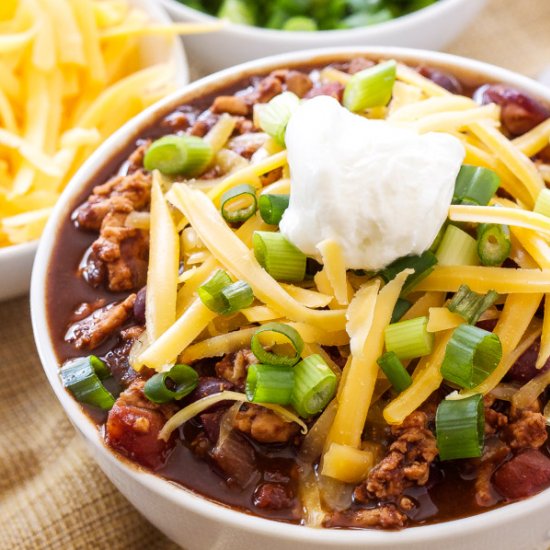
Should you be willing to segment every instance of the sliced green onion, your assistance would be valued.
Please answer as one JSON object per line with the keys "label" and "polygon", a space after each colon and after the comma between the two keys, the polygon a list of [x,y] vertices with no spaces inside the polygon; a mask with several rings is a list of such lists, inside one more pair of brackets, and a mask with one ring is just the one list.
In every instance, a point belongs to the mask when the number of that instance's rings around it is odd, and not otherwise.
{"label": "sliced green onion", "polygon": [[322,411],[333,397],[336,391],[337,381],[337,377],[320,355],[311,355],[301,361],[294,367],[295,377],[294,387],[291,398],[291,404],[301,417],[307,418]]}
{"label": "sliced green onion", "polygon": [[398,298],[393,310],[391,319],[390,323],[397,323],[410,308],[412,306],[411,302],[403,298]]}
{"label": "sliced green onion", "polygon": [[226,302],[221,292],[224,288],[232,283],[230,276],[223,269],[218,269],[204,284],[199,287],[197,293],[202,302],[212,311],[217,313],[224,310],[226,306]]}
{"label": "sliced green onion", "polygon": [[307,259],[305,255],[284,237],[281,233],[273,232],[255,231],[253,237],[253,245],[255,257],[260,264],[271,276],[277,280],[293,282],[299,282],[303,280],[305,276]]}
{"label": "sliced green onion", "polygon": [[436,414],[436,436],[440,459],[447,460],[480,457],[483,451],[484,437],[484,427],[485,423],[483,399],[482,395],[478,394],[464,399],[444,400],[439,404]]}
{"label": "sliced green onion", "polygon": [[537,197],[534,208],[534,212],[550,217],[550,189],[545,188],[540,191]]}
{"label": "sliced green onion", "polygon": [[483,313],[497,301],[499,295],[493,289],[484,295],[478,294],[470,289],[467,285],[461,285],[452,299],[448,304],[447,307],[451,312],[456,313],[464,318],[470,325],[475,325]]}
{"label": "sliced green onion", "polygon": [[414,273],[408,276],[404,284],[401,295],[406,296],[419,282],[430,274],[437,262],[436,256],[431,251],[426,251],[419,256],[407,256],[396,260],[379,273],[386,283],[393,279],[405,269],[410,268],[414,269]]}
{"label": "sliced green onion", "polygon": [[225,315],[231,314],[251,306],[254,300],[254,296],[252,288],[247,282],[239,280],[223,288],[221,292],[227,304],[226,309],[221,313]]}
{"label": "sliced green onion", "polygon": [[291,366],[279,366],[260,364],[252,364],[248,368],[245,391],[248,399],[253,402],[266,403],[273,403],[283,405],[289,404],[294,385],[295,372]]}
{"label": "sliced green onion", "polygon": [[440,265],[454,266],[467,265],[479,265],[479,259],[477,251],[477,241],[467,233],[454,225],[449,225],[444,234],[436,253],[437,260]]}
{"label": "sliced green onion", "polygon": [[[304,346],[303,341],[299,333],[292,326],[281,323],[273,322],[260,326],[251,338],[251,350],[260,363],[277,366],[294,366],[300,359]],[[260,341],[259,335],[265,332],[274,332],[285,336],[289,341],[295,352],[293,356],[275,354],[265,350]]]}
{"label": "sliced green onion", "polygon": [[179,400],[186,396],[194,390],[198,384],[198,375],[196,371],[188,365],[182,364],[175,364],[169,371],[155,374],[146,383],[144,387],[144,395],[151,401],[155,403],[165,403],[174,400]]}
{"label": "sliced green onion", "polygon": [[359,112],[369,108],[387,105],[391,98],[396,75],[396,63],[393,59],[368,68],[353,75],[350,79],[345,88],[343,98],[343,103],[346,108],[353,112]]}
{"label": "sliced green onion", "polygon": [[494,172],[486,168],[468,165],[463,165],[460,170],[456,180],[453,200],[453,204],[460,204],[487,205],[497,190],[500,184],[500,177]]}
{"label": "sliced green onion", "polygon": [[381,356],[377,361],[378,364],[396,391],[401,392],[408,388],[412,383],[412,378],[405,368],[396,354],[390,351]]}
{"label": "sliced green onion", "polygon": [[394,352],[399,359],[409,359],[428,355],[433,351],[434,337],[433,333],[429,333],[427,330],[428,317],[419,317],[416,318],[391,324],[386,327],[384,333],[386,349],[389,352]]}
{"label": "sliced green onion", "polygon": [[479,224],[477,234],[477,247],[478,255],[482,264],[488,266],[499,266],[509,257],[511,249],[511,244],[510,231],[508,225],[492,224]]}
{"label": "sliced green onion", "polygon": [[282,30],[289,31],[312,32],[318,30],[317,24],[315,20],[309,17],[301,16],[295,16],[288,19],[283,25]]}
{"label": "sliced green onion", "polygon": [[[221,196],[220,203],[221,214],[226,221],[232,223],[244,222],[250,218],[257,211],[257,203],[256,190],[252,185],[246,184],[242,184],[228,190]],[[240,205],[244,202],[249,204],[243,207]],[[235,204],[238,204],[240,208],[234,209]]]}
{"label": "sliced green onion", "polygon": [[259,209],[261,217],[267,224],[274,225],[279,225],[283,215],[289,204],[289,194],[283,194],[279,195],[275,194],[261,194],[259,200]]}
{"label": "sliced green onion", "polygon": [[472,325],[464,324],[455,329],[447,345],[444,358],[441,367],[441,374],[444,379],[463,388],[471,389],[483,382],[496,368],[502,356],[502,347],[499,337],[493,333]]}
{"label": "sliced green onion", "polygon": [[283,92],[275,97],[265,104],[255,104],[254,113],[258,120],[259,127],[281,145],[285,146],[285,135],[288,122],[295,109],[299,106],[300,98],[292,92]]}
{"label": "sliced green onion", "polygon": [[157,170],[164,174],[173,175],[178,174],[191,177],[202,173],[210,163],[213,157],[213,152],[211,146],[201,138],[194,136],[167,135],[157,140],[152,143],[145,154],[143,163],[146,170],[150,171]]}
{"label": "sliced green onion", "polygon": [[110,410],[115,403],[115,399],[111,393],[102,384],[101,380],[110,376],[110,371],[103,361],[93,355],[72,360],[65,364],[60,370],[60,376],[64,387],[68,389],[79,402],[94,406],[104,410]]}
{"label": "sliced green onion", "polygon": [[255,25],[255,16],[253,11],[245,0],[223,0],[217,14],[218,17],[236,24],[249,25]]}
{"label": "sliced green onion", "polygon": [[248,283],[244,281],[237,281],[233,283],[228,275],[225,271],[220,269],[198,289],[198,295],[202,302],[212,311],[218,314],[223,315],[231,314],[250,306],[254,299],[253,291]]}

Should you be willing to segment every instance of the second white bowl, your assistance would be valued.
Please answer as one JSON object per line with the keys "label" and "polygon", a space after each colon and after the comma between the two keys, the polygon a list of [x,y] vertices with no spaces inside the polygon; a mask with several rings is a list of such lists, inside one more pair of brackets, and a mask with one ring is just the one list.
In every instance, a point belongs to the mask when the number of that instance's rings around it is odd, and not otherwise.
{"label": "second white bowl", "polygon": [[[464,30],[485,4],[487,0],[441,0],[431,6],[393,20],[368,27],[346,30],[307,32],[294,32],[231,24],[214,34],[188,36],[184,39],[192,58],[205,73],[227,67],[235,64],[269,55],[319,47],[379,45],[386,46],[402,46],[437,50],[449,43]],[[188,7],[176,0],[160,0],[174,19],[189,22],[216,22],[216,18]]]}

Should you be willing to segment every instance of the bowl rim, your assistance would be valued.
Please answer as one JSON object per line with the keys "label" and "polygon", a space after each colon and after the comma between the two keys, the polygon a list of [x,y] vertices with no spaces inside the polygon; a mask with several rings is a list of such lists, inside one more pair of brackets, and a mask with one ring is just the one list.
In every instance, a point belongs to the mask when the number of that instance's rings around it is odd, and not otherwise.
{"label": "bowl rim", "polygon": [[[171,57],[168,62],[174,64],[175,72],[175,84],[178,89],[190,82],[190,69],[184,45],[176,36],[171,47]],[[40,238],[35,240],[2,247],[0,247],[0,264],[11,260],[20,255],[32,254],[36,251]],[[129,2],[139,4],[145,12],[149,13],[154,21],[164,24],[171,24],[172,20],[167,10],[162,4],[155,0],[129,0]]]}
{"label": "bowl rim", "polygon": [[449,54],[416,49],[389,47],[340,47],[309,50],[276,55],[253,61],[220,71],[190,84],[145,110],[118,130],[101,145],[75,175],[56,204],[41,239],[33,269],[31,285],[31,314],[34,337],[42,365],[51,386],[72,423],[102,457],[137,483],[182,509],[186,509],[229,527],[235,527],[248,532],[275,537],[282,541],[319,543],[321,547],[331,544],[359,544],[370,543],[389,548],[394,544],[408,542],[428,542],[454,536],[459,537],[466,529],[470,534],[494,528],[501,524],[519,520],[550,506],[550,489],[524,500],[473,516],[398,531],[317,529],[263,518],[232,509],[132,465],[107,448],[96,427],[77,403],[62,386],[58,374],[57,360],[50,338],[45,307],[47,271],[59,224],[69,212],[71,204],[89,182],[103,159],[117,153],[139,130],[146,127],[150,119],[189,98],[197,97],[232,80],[242,76],[266,72],[274,68],[303,63],[329,62],[352,56],[363,55],[378,58],[395,58],[404,63],[427,63],[440,68],[450,68],[456,72],[480,76],[488,82],[502,82],[516,86],[550,103],[550,89],[522,75],[486,63]]}
{"label": "bowl rim", "polygon": [[[351,29],[318,30],[313,32],[301,31],[286,31],[279,29],[271,29],[263,27],[245,25],[228,22],[222,31],[226,31],[241,36],[255,37],[259,39],[269,38],[274,40],[289,39],[301,43],[301,47],[313,47],[313,43],[318,41],[321,36],[323,40],[338,40],[344,38],[361,37],[375,39],[380,35],[397,30],[404,32],[413,27],[423,20],[434,18],[463,4],[480,2],[482,8],[486,0],[438,0],[436,3],[390,20],[368,26]],[[181,3],[177,0],[160,0],[167,10],[178,13],[187,18],[202,22],[209,22],[220,21],[218,17],[200,11]]]}

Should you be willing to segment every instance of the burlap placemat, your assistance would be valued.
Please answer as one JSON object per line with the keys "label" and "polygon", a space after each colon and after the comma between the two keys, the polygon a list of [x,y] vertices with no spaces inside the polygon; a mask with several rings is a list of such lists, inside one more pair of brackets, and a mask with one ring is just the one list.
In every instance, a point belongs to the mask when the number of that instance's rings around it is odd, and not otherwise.
{"label": "burlap placemat", "polygon": [[[57,402],[40,367],[33,342],[28,309],[28,298],[0,304],[0,549],[99,549],[120,550],[145,548],[164,550],[177,548],[143,519],[115,489],[91,460]],[[491,0],[482,15],[461,38],[450,47],[449,51],[499,64],[532,76],[538,74],[550,61],[550,0]]]}

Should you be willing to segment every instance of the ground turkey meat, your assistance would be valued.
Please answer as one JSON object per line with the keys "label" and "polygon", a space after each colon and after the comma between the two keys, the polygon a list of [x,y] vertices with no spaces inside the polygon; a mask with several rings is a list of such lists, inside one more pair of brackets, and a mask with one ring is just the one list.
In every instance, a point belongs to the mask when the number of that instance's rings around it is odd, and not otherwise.
{"label": "ground turkey meat", "polygon": [[[143,286],[146,281],[148,250],[148,233],[133,227],[126,227],[125,222],[129,213],[146,207],[150,201],[151,176],[141,171],[138,171],[126,176],[116,176],[103,185],[95,187],[88,200],[75,210],[73,219],[79,227],[92,230],[99,230],[100,236],[93,244],[82,269],[84,276],[92,282],[92,286],[98,286],[98,274],[106,274],[109,290],[116,292],[131,290]],[[93,273],[95,277],[90,277],[88,273]],[[93,265],[88,265],[91,261]]]}
{"label": "ground turkey meat", "polygon": [[106,439],[109,445],[123,454],[145,466],[155,469],[161,466],[173,445],[173,440],[166,442],[158,438],[159,433],[168,418],[173,415],[176,410],[173,404],[157,405],[148,400],[143,393],[145,381],[141,378],[134,381],[127,390],[120,394],[109,414],[106,426]]}
{"label": "ground turkey meat", "polygon": [[238,412],[234,421],[234,427],[242,432],[251,436],[252,438],[261,443],[285,443],[298,432],[298,426],[294,423],[285,421],[281,417],[271,410],[257,405],[247,405],[243,409]]}
{"label": "ground turkey meat", "polygon": [[136,294],[131,294],[124,301],[107,305],[96,310],[81,320],[76,322],[70,326],[65,336],[66,341],[73,344],[78,349],[86,349],[91,350],[97,347],[110,336],[128,320],[133,314],[133,308],[136,297]]}
{"label": "ground turkey meat", "polygon": [[73,214],[73,219],[79,227],[96,231],[100,230],[103,220],[109,212],[123,212],[128,213],[134,210],[141,210],[149,204],[150,200],[151,176],[141,171],[138,171],[126,176],[115,176],[103,185],[96,186],[86,202],[79,206]]}
{"label": "ground turkey meat", "polygon": [[438,454],[435,437],[427,427],[428,420],[426,414],[420,411],[415,411],[407,417],[401,425],[392,427],[392,434],[398,438],[390,445],[388,454],[371,471],[367,479],[355,489],[354,495],[357,502],[367,502],[373,498],[386,499],[401,495],[406,488],[415,485],[423,485],[428,481],[430,466]]}
{"label": "ground turkey meat", "polygon": [[375,508],[361,509],[353,509],[342,511],[333,512],[327,515],[323,523],[324,527],[368,528],[379,527],[386,529],[396,529],[403,528],[407,521],[407,516],[396,508],[394,505],[386,504]]}
{"label": "ground turkey meat", "polygon": [[524,409],[516,412],[508,426],[503,431],[503,436],[512,449],[537,448],[541,447],[546,441],[548,437],[545,418],[541,413]]}
{"label": "ground turkey meat", "polygon": [[244,387],[249,365],[258,363],[257,359],[250,349],[243,349],[233,353],[226,354],[215,366],[216,374],[220,377],[232,382],[236,387]]}

